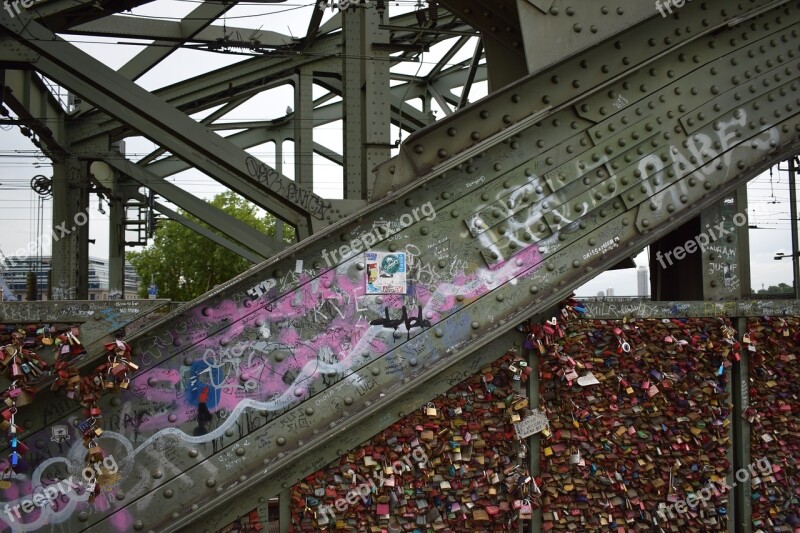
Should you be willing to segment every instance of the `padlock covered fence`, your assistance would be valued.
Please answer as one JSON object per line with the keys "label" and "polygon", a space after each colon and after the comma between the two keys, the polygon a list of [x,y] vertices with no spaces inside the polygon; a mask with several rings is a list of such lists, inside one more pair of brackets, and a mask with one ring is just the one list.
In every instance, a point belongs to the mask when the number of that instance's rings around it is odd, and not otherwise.
{"label": "padlock covered fence", "polygon": [[774,470],[766,475],[753,475],[751,485],[745,484],[745,493],[751,500],[754,531],[794,532],[800,528],[800,381],[800,351],[798,347],[800,336],[800,320],[796,317],[761,317],[747,321],[747,333],[756,350],[748,351],[749,363],[747,389],[748,404],[743,415],[747,419],[750,436],[750,458],[768,457]]}
{"label": "padlock covered fence", "polygon": [[[673,305],[668,319],[628,317],[641,303],[635,301],[624,319],[574,319],[567,322],[562,337],[530,342],[527,323],[521,327],[520,348],[505,355],[290,488],[291,532],[333,531],[398,532],[589,531],[744,531],[743,519],[753,531],[794,533],[798,528],[800,488],[796,450],[800,446],[797,359],[800,354],[800,319],[790,317],[741,320],[748,330],[737,332],[731,319],[720,317],[673,317],[692,303]],[[548,417],[546,430],[522,439],[514,427],[533,414],[532,408]],[[752,437],[741,460],[734,457],[734,447],[745,426]],[[734,387],[749,389],[749,400],[733,397]],[[530,387],[522,370],[530,365],[535,388]],[[744,495],[747,509],[738,509],[735,495]],[[415,461],[407,461],[415,447],[423,451]],[[219,531],[231,532],[245,522],[239,521]],[[738,374],[745,376],[742,382],[731,381]]]}

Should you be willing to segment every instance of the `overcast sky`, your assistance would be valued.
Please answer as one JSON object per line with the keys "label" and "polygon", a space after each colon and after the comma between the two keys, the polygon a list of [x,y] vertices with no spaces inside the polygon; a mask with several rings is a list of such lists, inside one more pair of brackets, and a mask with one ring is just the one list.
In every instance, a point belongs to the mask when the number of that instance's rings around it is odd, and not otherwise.
{"label": "overcast sky", "polygon": [[[24,248],[41,233],[48,233],[52,225],[50,200],[42,201],[30,188],[29,183],[35,175],[53,176],[49,163],[16,127],[5,126],[0,133],[0,250],[6,255],[12,255],[20,248]],[[791,283],[791,264],[790,260],[774,261],[775,251],[790,249],[788,190],[786,173],[776,172],[771,176],[766,172],[749,185],[750,204],[748,211],[749,221],[760,229],[750,229],[752,287],[756,289],[782,282]],[[272,5],[263,3],[239,4],[227,13],[224,23],[231,26],[270,30],[299,37],[305,33],[312,8],[310,2],[303,0]],[[145,88],[152,90],[247,58],[239,55],[219,54],[182,49],[172,55],[138,81]],[[269,120],[285,115],[287,106],[292,105],[292,90],[288,87],[280,87],[256,97],[227,116],[224,120]],[[114,44],[104,39],[67,37],[83,50],[116,70],[138,52],[145,43],[125,38],[126,45]],[[590,296],[613,286],[616,295],[635,295],[637,288],[635,268],[602,274],[578,290],[579,295]],[[138,17],[179,19],[199,5],[196,0],[160,0],[133,10],[132,14]],[[90,238],[97,241],[90,245],[90,256],[108,258],[108,216],[99,212],[97,197],[92,196],[90,213]],[[341,168],[315,156],[314,165],[315,176],[325,176],[315,184],[315,192],[329,198],[341,198]],[[208,199],[225,189],[201,173],[191,169],[170,179],[200,197]],[[341,152],[341,122],[314,129],[315,140]],[[400,71],[410,74],[425,74],[436,62],[449,43],[426,53],[419,64],[405,64]],[[142,136],[126,140],[126,155],[136,161],[157,147]],[[248,150],[271,165],[275,165],[274,146],[264,145]],[[284,174],[293,178],[292,149],[288,144],[284,149]],[[415,1],[391,2],[392,15],[410,11]],[[470,42],[452,62],[458,62],[471,55],[474,46]],[[486,93],[485,83],[470,92],[471,102]],[[635,259],[638,265],[648,265],[645,251]],[[42,254],[49,255],[50,243],[46,240]],[[392,128],[392,142],[399,136],[397,128]],[[222,135],[231,135],[234,131],[224,131]],[[326,20],[333,15],[329,9]]]}

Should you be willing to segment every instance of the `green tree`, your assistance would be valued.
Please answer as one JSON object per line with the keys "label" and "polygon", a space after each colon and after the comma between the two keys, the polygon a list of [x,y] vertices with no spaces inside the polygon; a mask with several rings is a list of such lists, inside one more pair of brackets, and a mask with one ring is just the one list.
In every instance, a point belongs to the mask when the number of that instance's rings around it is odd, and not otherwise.
{"label": "green tree", "polygon": [[758,290],[757,294],[785,294],[793,292],[793,287],[783,282],[782,281],[779,285],[775,286],[770,286],[769,288],[765,289]]}
{"label": "green tree", "polygon": [[[128,259],[142,279],[139,291],[139,297],[147,298],[147,288],[152,280],[158,285],[160,298],[167,298],[177,301],[189,301],[203,294],[219,284],[229,280],[252,266],[249,261],[175,221],[159,221],[152,243],[142,251],[128,253]],[[260,217],[261,211],[248,201],[231,192],[217,194],[210,203],[228,214],[270,236],[275,237],[275,218],[267,213]],[[293,242],[293,227],[284,224],[284,242]],[[182,215],[218,233],[214,228],[181,209]]]}

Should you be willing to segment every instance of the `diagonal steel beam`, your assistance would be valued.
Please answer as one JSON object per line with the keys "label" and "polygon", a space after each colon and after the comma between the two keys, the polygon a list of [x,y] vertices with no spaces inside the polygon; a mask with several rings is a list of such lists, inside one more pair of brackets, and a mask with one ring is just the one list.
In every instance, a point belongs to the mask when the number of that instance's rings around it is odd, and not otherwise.
{"label": "diagonal steel beam", "polygon": [[[211,129],[217,129],[208,125],[220,117],[229,112],[248,100],[248,98],[244,98],[232,102],[201,121],[200,123],[207,126]],[[155,161],[169,151],[163,148],[157,148],[135,163],[138,165],[144,166]],[[242,146],[237,144],[237,146]]]}
{"label": "diagonal steel beam", "polygon": [[438,62],[428,74],[427,78],[430,80],[435,79],[439,74],[468,41],[469,41],[470,37],[462,36],[457,41]]}
{"label": "diagonal steel beam", "polygon": [[[41,54],[43,58],[36,63],[38,69],[104,109],[184,160],[190,161],[199,169],[297,227],[300,234],[307,234],[313,231],[311,225],[320,226],[331,206],[330,202],[299,186],[223,138],[211,132],[167,103],[128,80],[29,18],[23,12],[19,17],[11,19],[4,12],[0,17],[0,24],[23,44]],[[243,183],[255,185],[272,199],[266,205],[244,192]]]}
{"label": "diagonal steel beam", "polygon": [[[178,45],[168,46],[172,43],[161,40],[157,40],[141,51],[118,70],[119,74],[131,80],[136,80],[147,72],[177,49]],[[182,42],[190,39],[213,22],[217,18],[235,6],[237,2],[214,3],[210,2],[202,3],[179,22],[179,32]]]}
{"label": "diagonal steel beam", "polygon": [[453,111],[444,96],[440,92],[438,88],[432,83],[427,86],[427,91],[431,94],[445,114],[446,115],[451,115]]}
{"label": "diagonal steel beam", "polygon": [[105,17],[109,13],[133,9],[137,7],[151,2],[153,0],[49,0],[45,2],[37,2],[35,6],[29,10],[30,15],[43,25],[55,32],[61,32],[75,25]]}
{"label": "diagonal steel beam", "polygon": [[314,145],[314,152],[337,164],[342,165],[344,164],[343,156],[335,151],[319,143],[315,142]]}
{"label": "diagonal steel beam", "polygon": [[483,41],[481,38],[476,45],[469,71],[468,77],[462,93],[460,101],[458,105],[458,109],[464,108],[467,104],[471,87],[475,80],[475,76],[478,69],[480,60],[483,55]]}
{"label": "diagonal steel beam", "polygon": [[246,246],[265,258],[273,255],[285,247],[283,243],[251,227],[173,184],[154,175],[147,170],[124,158],[106,158],[106,162],[113,167],[168,200],[201,219],[207,220],[215,227],[225,234]]}
{"label": "diagonal steel beam", "polygon": [[[192,164],[174,156],[172,156],[144,165],[140,165],[153,175],[162,178],[167,177],[192,168]],[[259,128],[243,131],[225,138],[242,149],[250,148],[270,141],[275,134],[266,128]]]}
{"label": "diagonal steel beam", "polygon": [[[212,231],[206,227],[173,210],[159,202],[153,202],[154,209],[175,221],[244,258],[255,264],[262,262],[265,258]],[[130,195],[130,196],[143,202],[147,201],[147,197],[137,192]]]}
{"label": "diagonal steel beam", "polygon": [[320,24],[322,20],[327,2],[321,2],[316,5],[310,21],[303,44],[303,52],[308,51],[311,46],[314,42],[320,30]]}

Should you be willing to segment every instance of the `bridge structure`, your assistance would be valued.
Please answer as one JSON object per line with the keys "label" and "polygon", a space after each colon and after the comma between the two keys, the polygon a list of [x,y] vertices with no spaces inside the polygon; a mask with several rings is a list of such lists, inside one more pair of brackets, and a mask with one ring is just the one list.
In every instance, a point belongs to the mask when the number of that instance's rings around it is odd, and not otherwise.
{"label": "bridge structure", "polygon": [[[53,161],[53,221],[74,220],[97,192],[110,199],[112,290],[121,288],[126,242],[116,228],[147,223],[129,218],[134,206],[161,212],[253,262],[255,267],[117,340],[112,337],[146,309],[122,313],[86,300],[88,226],[53,242],[53,286],[72,288],[68,308],[4,302],[0,319],[6,325],[76,323],[90,339],[76,367],[82,372],[108,360],[98,386],[116,391],[74,401],[51,387],[58,375],[39,377],[35,400],[13,407],[1,490],[10,507],[0,517],[11,531],[241,531],[437,531],[662,530],[797,531],[799,408],[796,378],[799,301],[750,301],[746,183],[758,174],[797,155],[800,142],[800,2],[793,0],[676,2],[532,0],[438,0],[394,16],[390,1],[309,4],[308,31],[301,37],[219,24],[237,2],[201,2],[180,20],[126,15],[147,1],[49,0],[6,4],[0,14],[0,112]],[[293,227],[295,244],[264,236],[166,178],[195,168]],[[645,247],[652,249],[652,302],[569,301],[572,290],[610,268],[625,267]],[[248,55],[240,61],[149,92],[136,82],[181,48]],[[225,121],[225,116],[264,92],[288,85],[294,104],[277,120]],[[72,43],[89,37],[144,41],[141,52],[115,70]],[[342,168],[341,199],[315,193],[324,178],[315,157]],[[158,148],[136,161],[126,155],[123,140],[140,135]],[[341,123],[341,150],[315,135],[314,127]],[[277,154],[274,167],[247,151],[271,141]],[[294,179],[284,175],[282,146],[293,145]],[[27,444],[26,467],[10,468],[19,449],[13,435]],[[350,499],[361,478],[380,474],[382,481]],[[49,486],[61,490],[53,505],[31,500]],[[438,49],[436,64],[422,72],[421,57]],[[124,360],[128,377],[115,383],[110,374]],[[219,231],[199,226],[171,206],[197,216]],[[469,98],[480,81],[488,86],[486,97]],[[394,145],[392,126],[406,137]],[[656,261],[672,252],[669,266]]]}

